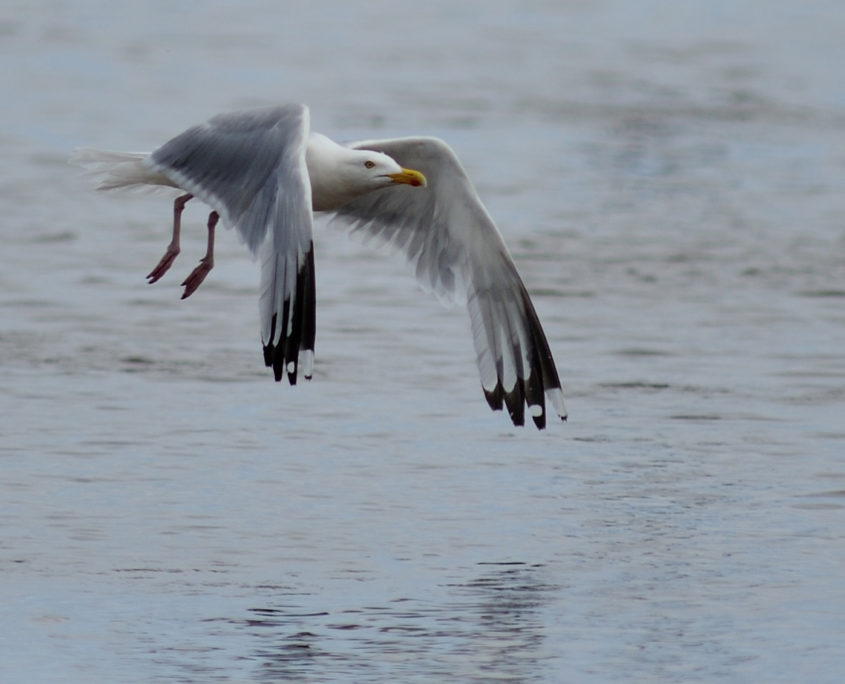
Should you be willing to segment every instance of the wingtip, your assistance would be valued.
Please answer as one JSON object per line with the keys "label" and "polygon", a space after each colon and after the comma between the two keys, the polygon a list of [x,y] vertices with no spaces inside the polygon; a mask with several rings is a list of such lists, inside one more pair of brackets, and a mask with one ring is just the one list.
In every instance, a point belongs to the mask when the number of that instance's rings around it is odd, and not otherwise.
{"label": "wingtip", "polygon": [[543,430],[546,426],[546,414],[544,404],[528,404],[528,411],[531,416],[534,423],[538,430]]}
{"label": "wingtip", "polygon": [[502,410],[504,401],[504,393],[499,383],[491,391],[482,386],[485,398],[490,408],[494,411],[498,411]]}
{"label": "wingtip", "polygon": [[313,374],[314,358],[314,353],[313,349],[307,349],[307,348],[301,352],[300,359],[300,367],[302,370],[303,377],[307,380],[311,380]]}
{"label": "wingtip", "polygon": [[[516,387],[510,392],[506,392],[499,381],[493,389],[482,388],[488,404],[492,410],[499,411],[506,407],[510,418],[514,426],[524,427],[526,412],[530,417],[539,431],[547,428],[547,405],[544,401],[541,393],[539,403],[528,403],[527,394],[519,394]],[[561,387],[553,387],[545,392],[549,410],[553,410],[562,422],[566,422],[568,417],[563,398],[563,393]]]}
{"label": "wingtip", "polygon": [[565,406],[563,394],[561,387],[554,387],[547,389],[546,394],[548,402],[553,408],[556,414],[560,417],[562,421],[567,421],[568,413]]}

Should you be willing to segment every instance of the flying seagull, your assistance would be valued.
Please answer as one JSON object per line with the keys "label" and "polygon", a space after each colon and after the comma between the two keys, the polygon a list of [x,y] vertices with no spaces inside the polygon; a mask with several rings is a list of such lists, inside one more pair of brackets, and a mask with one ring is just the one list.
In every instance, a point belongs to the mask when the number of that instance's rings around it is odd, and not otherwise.
{"label": "flying seagull", "polygon": [[264,359],[278,382],[285,374],[293,386],[300,372],[307,380],[312,376],[315,335],[315,287],[312,227],[314,212],[331,212],[337,220],[399,247],[414,266],[421,285],[444,299],[467,303],[484,396],[493,411],[506,407],[514,424],[523,426],[526,409],[539,430],[546,426],[546,404],[563,420],[567,417],[559,376],[543,330],[528,293],[503,240],[453,150],[441,140],[429,137],[370,140],[341,145],[310,129],[308,108],[300,103],[221,114],[187,130],[149,154],[78,150],[73,160],[102,177],[98,190],[167,185],[182,192],[174,201],[172,239],[159,263],[146,278],[153,284],[167,272],[180,250],[181,212],[194,196],[210,207],[207,252],[184,282],[183,299],[193,294],[213,267],[214,233],[218,221],[235,228],[261,264],[259,308]]}

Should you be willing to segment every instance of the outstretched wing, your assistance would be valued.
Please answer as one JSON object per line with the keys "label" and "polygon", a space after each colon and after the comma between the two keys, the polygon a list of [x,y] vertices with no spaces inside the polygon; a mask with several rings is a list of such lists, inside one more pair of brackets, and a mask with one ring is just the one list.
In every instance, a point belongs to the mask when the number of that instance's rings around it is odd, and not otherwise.
{"label": "outstretched wing", "polygon": [[480,200],[471,182],[451,148],[442,141],[434,138],[404,138],[353,143],[350,147],[385,152],[403,166],[421,171],[429,182],[426,188],[392,187],[359,197],[337,211],[335,216],[353,227],[401,248],[416,269],[416,274],[422,285],[446,300],[465,301],[468,307],[482,386],[491,409],[500,410],[506,406],[515,425],[523,425],[526,406],[537,427],[542,429],[546,422],[546,400],[563,420],[566,416],[561,384],[548,343],[528,293],[499,232]]}
{"label": "outstretched wing", "polygon": [[226,225],[235,228],[261,263],[261,288],[259,304],[265,363],[273,367],[277,382],[286,373],[291,384],[295,384],[300,361],[306,378],[311,377],[315,331],[315,301],[312,229],[311,189],[305,158],[309,129],[309,113],[305,105],[287,105],[219,115],[182,133],[153,152],[145,161],[150,169],[167,177],[177,186],[193,194],[217,211]]}

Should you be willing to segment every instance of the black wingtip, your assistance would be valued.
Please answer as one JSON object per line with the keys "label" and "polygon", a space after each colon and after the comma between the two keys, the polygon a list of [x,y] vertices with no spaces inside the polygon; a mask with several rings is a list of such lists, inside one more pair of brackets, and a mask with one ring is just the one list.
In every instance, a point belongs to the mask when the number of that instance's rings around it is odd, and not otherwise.
{"label": "black wingtip", "polygon": [[[296,385],[299,368],[300,352],[309,350],[313,355],[316,327],[315,315],[316,305],[313,244],[299,268],[292,304],[290,297],[283,302],[280,320],[277,314],[273,314],[271,321],[269,340],[262,348],[266,367],[272,367],[275,380],[279,383],[286,375],[290,385]],[[272,342],[276,337],[278,320],[283,321],[277,345]],[[310,380],[311,372],[305,378]]]}
{"label": "black wingtip", "polygon": [[508,409],[509,414],[512,421],[515,426],[523,426],[525,421],[525,399],[522,390],[522,386],[520,382],[516,382],[513,389],[509,392],[505,392],[505,403]]}
{"label": "black wingtip", "polygon": [[486,388],[482,388],[487,402],[491,409],[495,411],[499,411],[502,410],[503,406],[504,393],[501,384],[497,383],[496,387],[492,390],[487,390]]}
{"label": "black wingtip", "polygon": [[[515,426],[520,427],[524,426],[526,412],[530,417],[538,430],[544,430],[547,426],[547,405],[542,387],[535,381],[536,377],[533,373],[527,380],[519,380],[512,391],[506,392],[499,381],[491,391],[482,387],[486,401],[492,410],[499,411],[506,407],[510,418]],[[567,415],[559,416],[563,422],[567,422]]]}

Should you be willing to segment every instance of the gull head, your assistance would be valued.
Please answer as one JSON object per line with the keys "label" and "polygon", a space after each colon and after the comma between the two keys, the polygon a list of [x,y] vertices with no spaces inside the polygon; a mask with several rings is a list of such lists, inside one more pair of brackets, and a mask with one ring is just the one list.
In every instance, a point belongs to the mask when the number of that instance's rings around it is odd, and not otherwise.
{"label": "gull head", "polygon": [[314,211],[334,210],[358,196],[384,188],[403,184],[415,187],[421,187],[427,184],[425,176],[418,171],[404,168],[391,157],[379,151],[353,149],[342,146],[319,134],[312,133],[306,152],[306,162],[312,190],[312,202]]}
{"label": "gull head", "polygon": [[424,187],[428,184],[425,177],[420,171],[404,168],[389,156],[383,153],[372,151],[356,151],[356,158],[351,162],[358,165],[358,170],[374,188],[383,187],[399,184],[404,184],[416,187]]}

